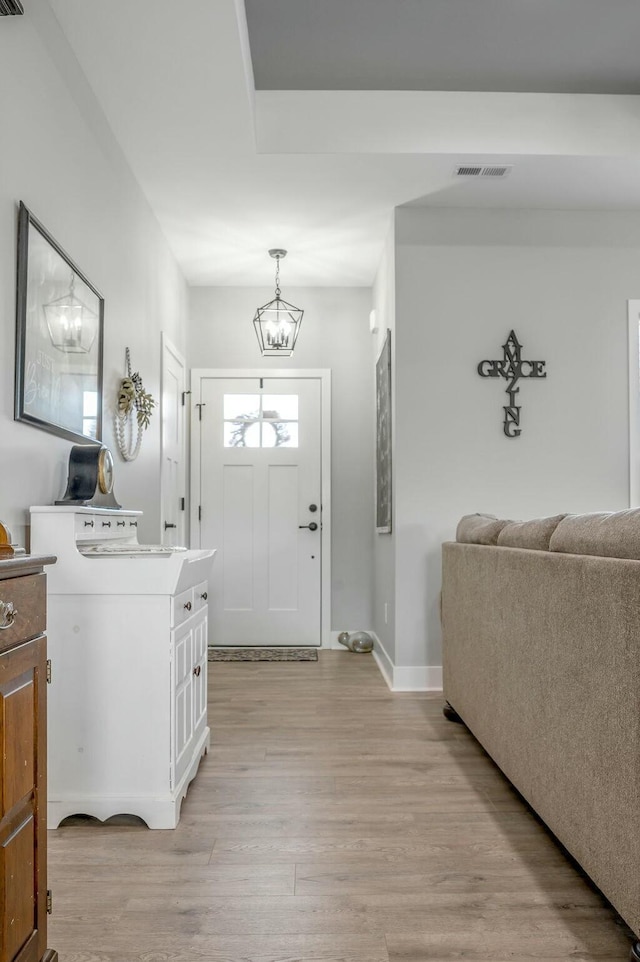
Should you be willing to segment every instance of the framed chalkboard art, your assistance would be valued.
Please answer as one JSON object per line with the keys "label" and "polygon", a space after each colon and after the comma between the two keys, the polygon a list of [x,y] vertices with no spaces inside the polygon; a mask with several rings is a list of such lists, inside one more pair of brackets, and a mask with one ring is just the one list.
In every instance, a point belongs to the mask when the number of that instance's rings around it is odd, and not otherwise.
{"label": "framed chalkboard art", "polygon": [[35,426],[54,434],[79,443],[102,440],[102,389],[104,300],[100,293],[25,205],[21,201],[18,222],[15,406],[15,419]]}
{"label": "framed chalkboard art", "polygon": [[391,533],[392,527],[392,459],[391,408],[391,331],[387,330],[384,344],[376,365],[376,533]]}

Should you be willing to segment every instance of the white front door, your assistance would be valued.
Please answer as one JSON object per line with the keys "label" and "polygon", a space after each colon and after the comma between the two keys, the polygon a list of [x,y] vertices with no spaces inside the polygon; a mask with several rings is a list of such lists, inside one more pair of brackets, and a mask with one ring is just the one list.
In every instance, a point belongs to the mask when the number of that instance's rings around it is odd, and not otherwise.
{"label": "white front door", "polygon": [[185,520],[186,516],[185,425],[185,366],[183,358],[167,338],[163,334],[162,341],[161,393],[162,444],[161,463],[162,543],[171,546],[186,545]]}
{"label": "white front door", "polygon": [[321,507],[321,381],[313,378],[238,378],[202,377],[199,382],[199,420],[195,422],[200,432],[199,547],[216,546],[218,553],[209,604],[210,645],[321,645],[322,512]]}

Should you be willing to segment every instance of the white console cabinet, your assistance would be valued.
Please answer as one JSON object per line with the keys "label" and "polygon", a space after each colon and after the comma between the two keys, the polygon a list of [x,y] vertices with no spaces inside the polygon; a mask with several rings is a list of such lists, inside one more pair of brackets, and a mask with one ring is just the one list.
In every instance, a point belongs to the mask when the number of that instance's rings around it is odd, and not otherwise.
{"label": "white console cabinet", "polygon": [[[48,828],[56,828],[66,816],[83,813],[102,819],[124,813],[140,816],[151,829],[171,829],[178,824],[181,803],[209,745],[210,732],[207,723],[207,580],[215,551],[193,551],[136,555],[135,526],[129,527],[134,512],[60,508],[32,508],[32,545],[55,544],[60,576],[48,585],[49,650],[52,672],[48,704]],[[84,555],[78,549],[78,537],[89,541],[96,531],[120,533],[131,540],[131,555],[108,556]],[[101,526],[106,518],[115,522],[111,529]],[[127,527],[116,527],[124,519]]]}

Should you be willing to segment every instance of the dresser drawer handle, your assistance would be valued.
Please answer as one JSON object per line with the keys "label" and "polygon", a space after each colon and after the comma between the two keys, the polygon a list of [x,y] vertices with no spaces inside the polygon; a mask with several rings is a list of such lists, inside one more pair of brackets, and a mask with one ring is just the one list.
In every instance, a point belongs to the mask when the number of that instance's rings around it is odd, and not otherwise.
{"label": "dresser drawer handle", "polygon": [[201,666],[199,665],[193,669],[193,674],[197,677],[199,677],[201,673]]}
{"label": "dresser drawer handle", "polygon": [[184,608],[188,611],[191,611],[192,607],[192,603],[190,601],[184,604]]}
{"label": "dresser drawer handle", "polygon": [[111,527],[111,521],[103,521],[102,524],[103,527]]}
{"label": "dresser drawer handle", "polygon": [[208,598],[208,594],[205,590],[200,596],[202,600],[206,601]]}
{"label": "dresser drawer handle", "polygon": [[0,619],[2,623],[0,623],[0,630],[5,630],[13,626],[16,617],[18,613],[17,609],[14,608],[13,603],[0,602]]}
{"label": "dresser drawer handle", "polygon": [[125,521],[117,521],[117,526],[125,526]]}
{"label": "dresser drawer handle", "polygon": [[85,527],[94,527],[94,521],[92,520],[88,520],[90,521],[85,521],[84,524]]}
{"label": "dresser drawer handle", "polygon": [[137,521],[130,521],[129,524],[130,526],[137,527]]}

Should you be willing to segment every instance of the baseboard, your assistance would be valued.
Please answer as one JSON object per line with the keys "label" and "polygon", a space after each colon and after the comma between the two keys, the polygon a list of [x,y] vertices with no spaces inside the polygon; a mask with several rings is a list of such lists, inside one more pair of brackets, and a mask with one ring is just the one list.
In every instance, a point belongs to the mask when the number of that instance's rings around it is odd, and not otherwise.
{"label": "baseboard", "polygon": [[390,690],[394,691],[393,682],[394,665],[376,634],[372,633],[374,638],[374,648],[373,652],[374,658],[382,675]]}
{"label": "baseboard", "polygon": [[441,691],[443,686],[441,666],[396,666],[391,659],[377,636],[371,631],[375,641],[374,650],[374,658],[383,677],[391,691],[396,692],[425,691]]}
{"label": "baseboard", "polygon": [[342,630],[333,630],[329,633],[330,635],[330,641],[327,647],[332,650],[346,650],[345,647],[338,642],[338,637]]}
{"label": "baseboard", "polygon": [[441,691],[443,687],[442,672],[442,666],[407,666],[405,667],[395,667],[393,676],[394,680],[393,690],[398,692],[403,691]]}

